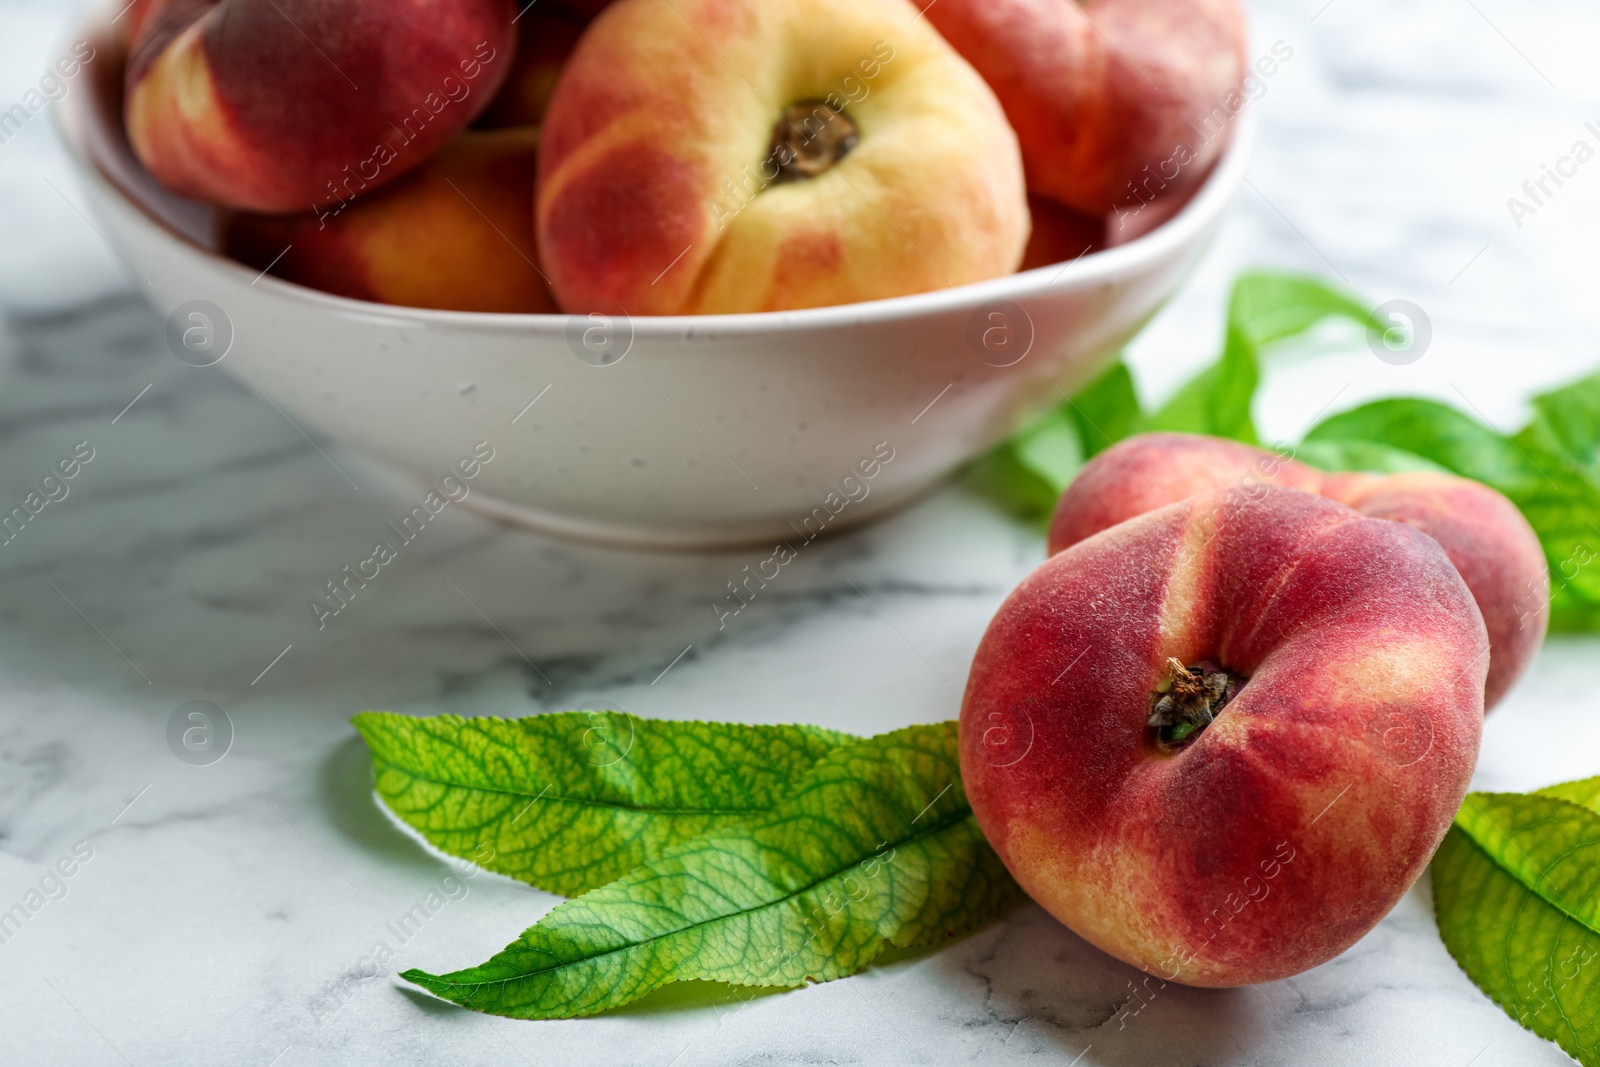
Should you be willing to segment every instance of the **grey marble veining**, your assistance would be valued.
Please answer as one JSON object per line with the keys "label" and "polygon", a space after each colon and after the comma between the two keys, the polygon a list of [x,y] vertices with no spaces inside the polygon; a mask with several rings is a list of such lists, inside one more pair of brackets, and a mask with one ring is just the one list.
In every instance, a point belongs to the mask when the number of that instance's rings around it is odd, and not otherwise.
{"label": "grey marble veining", "polygon": [[[0,909],[22,898],[59,859],[85,852],[64,888],[0,948],[0,1059],[17,1064],[844,1064],[941,1063],[1506,1065],[1567,1062],[1558,1049],[1521,1030],[1472,986],[1440,945],[1424,881],[1374,932],[1339,959],[1297,978],[1234,992],[1151,986],[1029,906],[951,945],[889,956],[855,978],[780,994],[687,985],[594,1020],[526,1024],[462,1012],[396,982],[394,965],[445,969],[480,962],[557,900],[482,874],[403,942],[391,926],[450,870],[394,826],[370,800],[367,759],[347,720],[361,708],[515,716],[606,699],[645,716],[811,722],[864,733],[954,716],[972,651],[998,601],[1044,554],[1041,540],[956,484],[872,528],[811,546],[741,613],[720,623],[711,606],[756,552],[646,556],[529,536],[452,508],[321,631],[305,602],[418,497],[413,483],[324,439],[311,440],[222,368],[193,369],[170,357],[137,282],[76,210],[70,171],[42,115],[0,150],[0,496],[8,508],[82,442],[95,455],[0,556]],[[1434,347],[1409,367],[1384,365],[1336,329],[1273,367],[1260,410],[1267,434],[1290,439],[1320,412],[1396,391],[1436,394],[1513,425],[1528,393],[1594,365],[1600,161],[1515,227],[1504,202],[1600,115],[1600,78],[1589,59],[1600,16],[1575,2],[1522,9],[1501,0],[1274,0],[1254,4],[1257,52],[1282,39],[1295,49],[1260,99],[1264,144],[1225,233],[1185,291],[1136,344],[1131,360],[1146,396],[1161,396],[1215,351],[1226,284],[1239,267],[1267,262],[1341,276],[1372,299],[1410,298],[1432,318]],[[1559,638],[1487,727],[1477,786],[1519,790],[1600,772],[1594,639]],[[18,97],[52,55],[75,7],[0,0],[0,105]],[[229,755],[207,768],[178,762],[165,742],[172,710],[195,698],[225,707],[236,731]],[[395,962],[368,965],[380,942]]]}

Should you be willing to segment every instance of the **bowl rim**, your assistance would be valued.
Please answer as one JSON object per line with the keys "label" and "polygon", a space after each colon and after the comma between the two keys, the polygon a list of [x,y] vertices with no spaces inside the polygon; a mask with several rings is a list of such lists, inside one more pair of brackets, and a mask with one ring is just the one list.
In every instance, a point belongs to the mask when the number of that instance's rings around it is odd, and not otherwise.
{"label": "bowl rim", "polygon": [[[1034,297],[1065,282],[1068,289],[1113,282],[1168,258],[1205,231],[1226,208],[1245,177],[1258,137],[1258,118],[1248,100],[1232,117],[1229,142],[1200,185],[1174,216],[1126,244],[1099,250],[1072,260],[971,283],[890,298],[796,310],[718,314],[655,316],[624,314],[634,338],[686,337],[699,333],[755,335],[796,330],[855,327],[916,319],[928,313]],[[260,272],[198,244],[160,220],[110,178],[89,151],[83,125],[96,121],[84,99],[94,90],[86,85],[84,92],[69,94],[53,112],[54,124],[82,180],[91,181],[144,224],[161,232],[188,253],[210,259],[220,272],[252,287],[348,316],[402,323],[500,330],[511,328],[565,330],[575,313],[501,313],[460,311],[393,305],[335,295]],[[108,31],[107,10],[99,10],[75,24],[80,38]]]}

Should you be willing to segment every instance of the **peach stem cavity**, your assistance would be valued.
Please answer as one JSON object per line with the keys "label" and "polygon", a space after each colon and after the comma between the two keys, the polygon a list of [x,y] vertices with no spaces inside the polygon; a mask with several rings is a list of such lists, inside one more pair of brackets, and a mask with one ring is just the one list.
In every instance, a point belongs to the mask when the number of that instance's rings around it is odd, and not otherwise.
{"label": "peach stem cavity", "polygon": [[776,182],[800,181],[816,177],[824,173],[842,159],[857,145],[859,138],[857,127],[846,113],[821,100],[805,100],[790,104],[773,127],[770,158],[778,163]]}
{"label": "peach stem cavity", "polygon": [[1193,742],[1242,688],[1247,680],[1208,660],[1188,666],[1176,658],[1168,657],[1168,672],[1152,696],[1152,706],[1147,725],[1157,750],[1170,754]]}

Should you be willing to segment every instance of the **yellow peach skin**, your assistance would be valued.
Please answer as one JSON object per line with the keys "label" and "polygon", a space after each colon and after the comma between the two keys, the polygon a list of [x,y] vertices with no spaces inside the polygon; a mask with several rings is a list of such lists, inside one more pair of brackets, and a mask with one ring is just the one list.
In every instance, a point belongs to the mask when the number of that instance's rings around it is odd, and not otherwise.
{"label": "yellow peach skin", "polygon": [[451,310],[517,313],[552,312],[555,306],[537,264],[530,193],[536,165],[538,133],[530,128],[462,133],[436,157],[382,189],[326,213],[287,217],[240,215],[229,224],[224,244],[231,255],[283,278],[343,296],[401,305]]}
{"label": "yellow peach skin", "polygon": [[[769,311],[855,302],[952,286],[1010,273],[1020,263],[1029,228],[1020,156],[1013,132],[989,87],[905,0],[617,0],[591,25],[565,69],[546,113],[537,206],[541,251],[557,297],[571,312],[609,304],[638,315]],[[854,127],[856,141],[825,170],[796,180],[779,179],[784,159],[773,138],[789,108],[826,101]]]}

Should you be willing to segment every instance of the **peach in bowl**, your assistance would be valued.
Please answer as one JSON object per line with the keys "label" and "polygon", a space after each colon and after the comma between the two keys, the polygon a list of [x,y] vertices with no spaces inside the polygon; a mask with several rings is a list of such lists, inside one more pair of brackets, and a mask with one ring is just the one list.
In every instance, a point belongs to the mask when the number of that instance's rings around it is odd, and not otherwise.
{"label": "peach in bowl", "polygon": [[[494,449],[464,503],[504,519],[561,535],[644,547],[699,548],[811,537],[852,526],[911,501],[1095,374],[1164,303],[1201,255],[1244,175],[1254,136],[1248,113],[1240,113],[1223,156],[1182,201],[1151,206],[1150,217],[1165,220],[1137,237],[1076,257],[1060,239],[1045,266],[1014,217],[996,216],[987,235],[956,234],[925,218],[926,232],[962,242],[961,255],[1023,261],[1018,273],[864,302],[745,313],[630,315],[597,299],[580,314],[441,310],[402,306],[308,288],[223,255],[224,237],[236,219],[228,211],[174,194],[152,177],[131,150],[123,125],[125,46],[107,11],[79,30],[97,55],[57,111],[89,204],[109,242],[142,274],[180,359],[234,373],[308,427],[431,482],[485,441]],[[481,213],[459,211],[444,194],[488,166],[531,169],[515,143],[506,143],[416,168],[376,193],[440,206],[457,230],[483,225],[502,231],[523,207],[512,199]],[[970,146],[985,157],[964,162],[984,181],[1020,183],[1009,128],[996,128]],[[420,260],[449,253],[430,231],[388,235],[376,210],[368,230]],[[539,270],[535,249],[507,240],[495,251],[511,271]],[[1001,111],[977,97],[963,121],[1006,123]],[[927,42],[945,85],[962,68]],[[561,220],[556,185],[537,206]],[[289,224],[285,245],[320,239]],[[413,281],[402,271],[373,283],[403,287]],[[671,305],[688,306],[674,278]],[[267,227],[254,242],[270,244],[278,234]]]}

